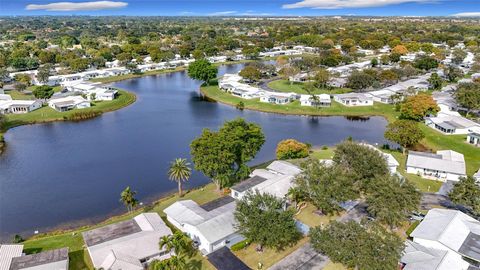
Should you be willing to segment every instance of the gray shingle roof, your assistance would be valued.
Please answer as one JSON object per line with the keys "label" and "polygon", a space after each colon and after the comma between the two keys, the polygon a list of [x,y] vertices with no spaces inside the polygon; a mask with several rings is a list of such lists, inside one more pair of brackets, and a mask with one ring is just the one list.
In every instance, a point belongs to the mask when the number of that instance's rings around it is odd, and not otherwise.
{"label": "gray shingle roof", "polygon": [[134,219],[129,220],[113,224],[103,227],[99,228],[89,231],[83,232],[83,237],[87,246],[93,246],[105,242],[141,231],[141,229]]}
{"label": "gray shingle roof", "polygon": [[232,187],[231,188],[231,189],[239,192],[243,192],[263,182],[267,180],[268,179],[258,176],[254,176],[237,184]]}
{"label": "gray shingle roof", "polygon": [[68,260],[68,248],[63,248],[61,249],[57,249],[48,251],[40,252],[40,253],[23,256],[13,258],[11,263],[10,270],[15,270],[28,268],[46,264],[62,261]]}

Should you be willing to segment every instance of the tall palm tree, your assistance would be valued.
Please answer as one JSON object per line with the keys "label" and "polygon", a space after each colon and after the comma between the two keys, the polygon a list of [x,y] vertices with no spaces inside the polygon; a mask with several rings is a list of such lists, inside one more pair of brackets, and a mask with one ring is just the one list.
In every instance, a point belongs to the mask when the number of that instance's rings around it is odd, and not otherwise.
{"label": "tall palm tree", "polygon": [[136,205],[138,204],[138,200],[135,198],[136,192],[137,191],[132,191],[129,186],[126,189],[121,192],[121,196],[120,200],[127,208],[128,212],[131,212]]}
{"label": "tall palm tree", "polygon": [[191,172],[190,163],[187,162],[187,159],[181,158],[177,158],[171,163],[170,168],[168,172],[169,178],[169,179],[177,182],[178,183],[178,187],[179,197],[183,196],[182,195],[182,181],[188,181],[191,175]]}

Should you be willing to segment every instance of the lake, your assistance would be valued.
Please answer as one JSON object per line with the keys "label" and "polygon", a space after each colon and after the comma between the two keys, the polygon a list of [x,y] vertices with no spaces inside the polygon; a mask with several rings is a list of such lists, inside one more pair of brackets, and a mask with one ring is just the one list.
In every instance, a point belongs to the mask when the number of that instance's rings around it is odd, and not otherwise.
{"label": "lake", "polygon": [[[253,163],[260,163],[274,158],[276,145],[281,139],[292,138],[317,146],[333,145],[350,136],[357,140],[381,144],[385,142],[383,135],[387,121],[379,116],[360,120],[337,117],[315,117],[278,115],[245,110],[240,111],[228,106],[204,100],[199,93],[199,82],[189,79],[185,71],[121,81],[113,85],[136,93],[137,101],[128,107],[84,122],[61,122],[15,127],[6,133],[7,150],[0,157],[0,233],[4,241],[14,233],[20,233],[25,236],[30,235],[36,230],[42,232],[56,228],[66,228],[100,221],[110,215],[125,212],[124,206],[119,201],[119,194],[127,185],[135,190],[140,201],[146,203],[176,189],[176,184],[168,180],[167,173],[169,162],[178,157],[189,157],[189,143],[205,128],[217,129],[225,121],[240,117],[261,125],[266,136],[266,142]],[[195,187],[210,182],[200,172],[194,172],[186,187]],[[244,65],[238,64],[219,67],[219,74],[239,71]]]}

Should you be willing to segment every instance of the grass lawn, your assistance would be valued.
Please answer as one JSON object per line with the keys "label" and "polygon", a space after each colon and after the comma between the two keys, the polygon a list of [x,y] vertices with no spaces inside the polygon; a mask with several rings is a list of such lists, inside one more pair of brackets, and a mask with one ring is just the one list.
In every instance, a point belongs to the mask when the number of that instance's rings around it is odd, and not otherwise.
{"label": "grass lawn", "polygon": [[259,252],[255,251],[256,244],[251,244],[246,248],[233,253],[240,258],[243,262],[253,269],[258,269],[258,263],[263,263],[263,269],[267,269],[275,263],[279,261],[288,255],[296,250],[308,241],[307,236],[298,242],[293,246],[280,251],[273,249],[264,248],[263,252]]}
{"label": "grass lawn", "polygon": [[340,263],[334,263],[330,261],[323,269],[324,270],[348,270],[348,268],[347,268]]}
{"label": "grass lawn", "polygon": [[5,90],[5,94],[9,94],[13,100],[32,100],[36,98],[31,94],[24,93],[16,90]]}
{"label": "grass lawn", "polygon": [[[282,92],[292,92],[300,94],[308,94],[308,92],[303,88],[304,84],[305,83],[299,82],[294,82],[292,83],[287,80],[275,80],[268,83],[268,87],[269,87],[274,90]],[[331,90],[327,89],[321,89],[315,88],[317,89],[313,92],[316,94],[320,94],[324,93],[329,94],[338,94],[351,92],[353,90],[346,88],[335,88]]]}
{"label": "grass lawn", "polygon": [[317,208],[313,205],[307,202],[307,206],[301,210],[301,212],[296,215],[295,218],[312,228],[315,227],[328,224],[329,222],[338,218],[338,215],[329,216],[316,214]]}
{"label": "grass lawn", "polygon": [[373,115],[383,116],[390,119],[394,118],[397,114],[394,109],[394,107],[386,104],[376,103],[372,106],[358,107],[346,107],[336,102],[332,102],[332,106],[319,108],[301,106],[299,101],[295,101],[289,104],[283,105],[279,105],[261,102],[257,99],[248,100],[233,96],[221,90],[216,86],[206,86],[201,88],[202,93],[208,98],[223,103],[234,106],[241,102],[245,104],[245,109],[284,114],[307,115],[330,116],[340,115],[341,116],[375,116]]}
{"label": "grass lawn", "polygon": [[[96,225],[83,227],[75,230],[64,232],[55,232],[45,235],[38,235],[24,242],[25,252],[29,254],[47,250],[65,247],[69,247],[70,251],[69,255],[70,259],[70,269],[89,269],[93,270],[93,266],[90,260],[87,250],[83,248],[84,244],[81,232],[110,224],[128,219],[142,212],[157,212],[161,217],[165,216],[162,209],[164,209],[179,199],[177,195],[172,195],[158,201],[153,205],[142,208],[135,211],[133,213],[116,216]],[[187,192],[182,199],[190,199],[202,204],[218,198],[222,195],[215,191],[215,185],[209,184],[204,187]],[[200,266],[198,269],[215,269],[201,255],[198,255],[188,260]]]}
{"label": "grass lawn", "polygon": [[319,159],[332,159],[334,154],[334,147],[329,147],[326,149],[317,148],[319,149],[313,149],[311,154],[310,155],[311,157]]}
{"label": "grass lawn", "polygon": [[91,107],[84,109],[77,109],[65,112],[59,112],[47,106],[41,108],[32,112],[24,114],[10,114],[6,116],[7,122],[6,127],[8,128],[20,125],[27,124],[47,122],[56,121],[60,121],[64,120],[64,117],[80,111],[84,112],[93,111],[98,111],[105,112],[117,110],[126,106],[127,106],[135,101],[136,97],[133,93],[128,92],[119,89],[118,96],[115,100],[109,101],[104,101],[92,102]]}

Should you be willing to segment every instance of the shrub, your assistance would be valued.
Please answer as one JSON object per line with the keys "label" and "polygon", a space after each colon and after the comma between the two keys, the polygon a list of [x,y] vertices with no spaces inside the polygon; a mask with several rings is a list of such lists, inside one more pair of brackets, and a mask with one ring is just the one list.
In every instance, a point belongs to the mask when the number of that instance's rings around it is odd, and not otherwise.
{"label": "shrub", "polygon": [[245,105],[241,100],[238,104],[237,102],[236,109],[243,110],[244,110],[245,106]]}
{"label": "shrub", "polygon": [[79,121],[88,119],[96,117],[102,114],[101,113],[100,111],[78,111],[80,112],[75,112],[67,116],[64,116],[64,120],[75,121]]}
{"label": "shrub", "polygon": [[309,152],[309,146],[306,144],[300,142],[293,139],[288,139],[286,140],[280,141],[277,147],[276,151],[277,159],[289,159],[304,158],[308,156]]}
{"label": "shrub", "polygon": [[250,245],[250,241],[249,243],[248,239],[244,239],[246,240],[243,240],[233,245],[232,245],[230,249],[233,251],[238,251],[243,249],[249,246]]}

